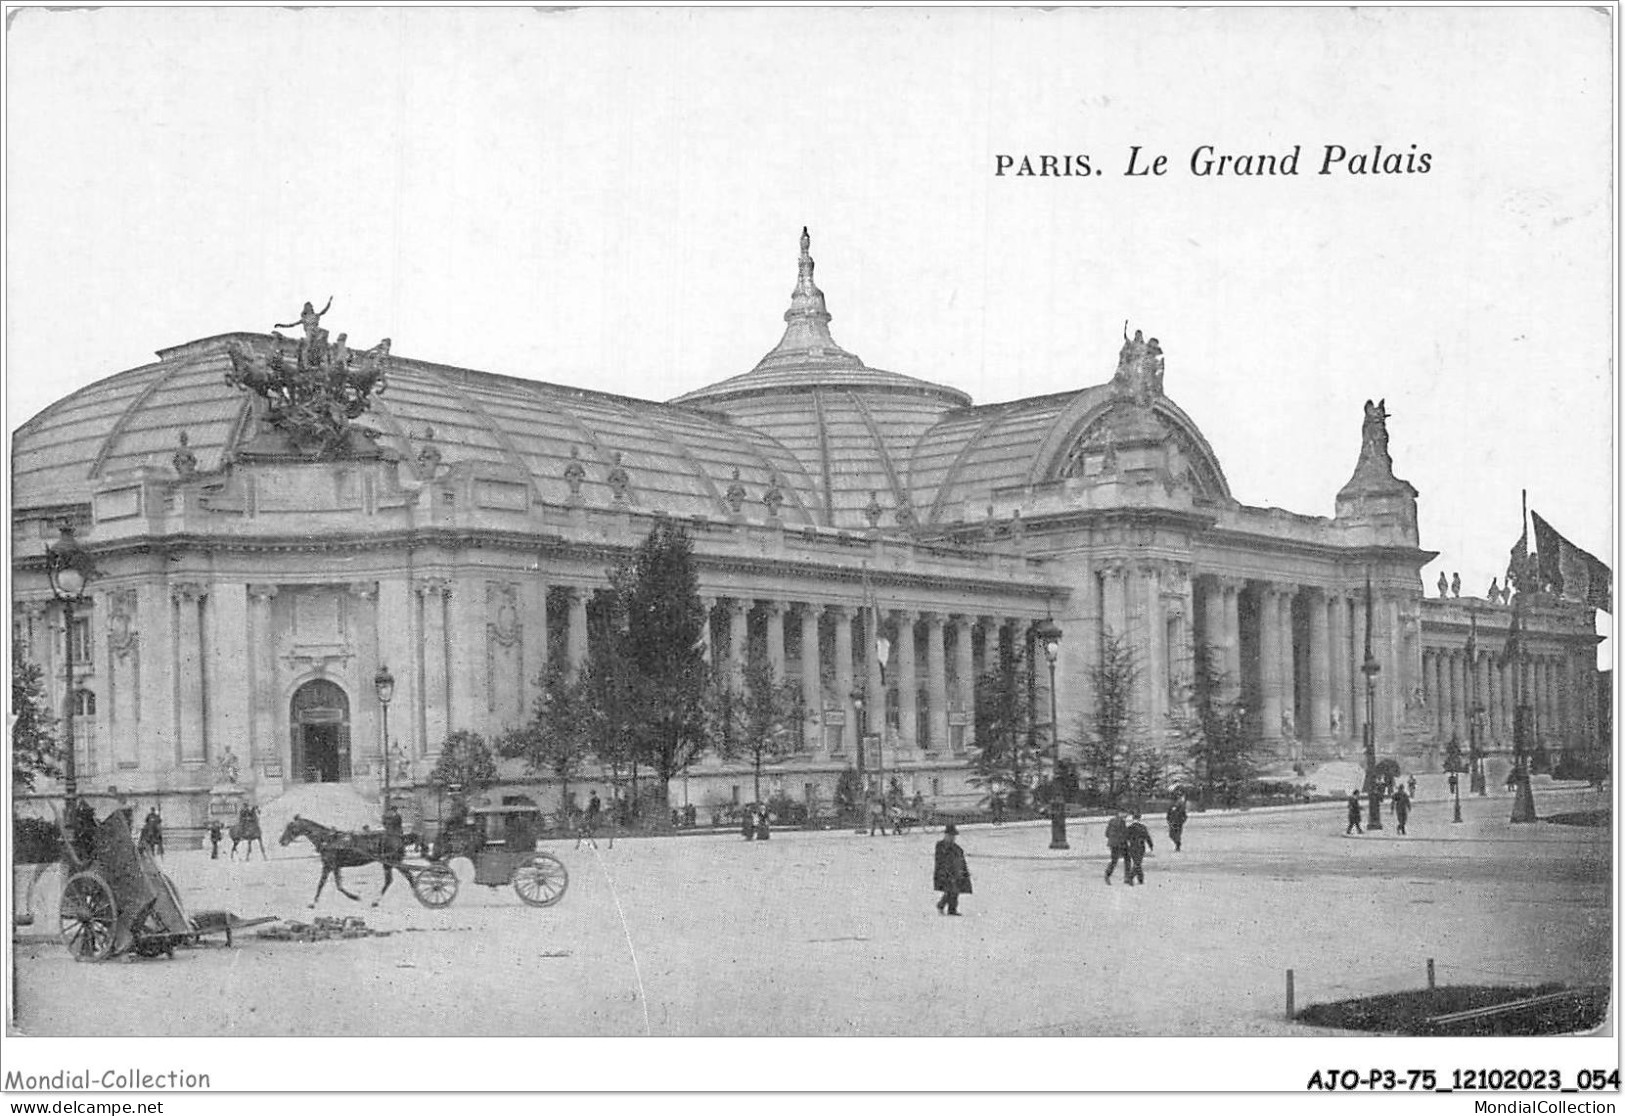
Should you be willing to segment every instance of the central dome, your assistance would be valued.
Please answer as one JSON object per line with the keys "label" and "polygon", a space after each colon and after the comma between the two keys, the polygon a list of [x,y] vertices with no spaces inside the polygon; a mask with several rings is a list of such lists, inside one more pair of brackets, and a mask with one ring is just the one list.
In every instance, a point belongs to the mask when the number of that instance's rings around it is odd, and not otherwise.
{"label": "central dome", "polygon": [[824,294],[814,283],[809,230],[802,228],[797,280],[785,318],[786,329],[779,343],[763,357],[751,371],[696,390],[671,400],[675,404],[711,407],[718,402],[765,394],[808,392],[822,387],[881,394],[920,395],[940,402],[942,410],[970,405],[970,397],[957,389],[865,365],[860,357],[843,349],[831,336]]}

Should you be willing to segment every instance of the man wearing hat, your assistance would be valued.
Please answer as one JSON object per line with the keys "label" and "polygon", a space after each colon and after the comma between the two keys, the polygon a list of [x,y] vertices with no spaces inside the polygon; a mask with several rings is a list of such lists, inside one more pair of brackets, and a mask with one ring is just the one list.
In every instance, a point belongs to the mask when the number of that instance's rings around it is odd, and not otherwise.
{"label": "man wearing hat", "polygon": [[943,893],[936,906],[940,913],[957,916],[961,913],[957,910],[959,894],[972,893],[971,879],[963,850],[957,844],[957,827],[949,823],[945,828],[943,838],[936,843],[933,882],[933,888]]}
{"label": "man wearing hat", "polygon": [[1126,811],[1118,807],[1113,817],[1106,825],[1105,836],[1111,856],[1111,860],[1105,873],[1105,881],[1109,885],[1116,867],[1120,860],[1124,862],[1126,871],[1132,871],[1128,855]]}

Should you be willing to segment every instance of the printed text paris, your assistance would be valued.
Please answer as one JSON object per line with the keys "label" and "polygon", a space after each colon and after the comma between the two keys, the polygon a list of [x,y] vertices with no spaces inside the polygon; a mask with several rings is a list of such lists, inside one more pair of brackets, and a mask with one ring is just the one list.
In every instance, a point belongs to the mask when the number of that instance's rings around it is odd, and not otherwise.
{"label": "printed text paris", "polygon": [[[1314,157],[1319,163],[1302,164],[1303,144],[1296,144],[1288,151],[1277,153],[1229,153],[1207,144],[1196,147],[1182,166],[1194,177],[1230,177],[1299,176],[1302,165],[1319,175],[1370,175],[1425,174],[1432,170],[1432,152],[1420,151],[1414,142],[1405,150],[1392,150],[1379,142],[1368,149],[1324,143]],[[995,154],[995,177],[1093,177],[1109,173],[1088,154]],[[1169,155],[1147,152],[1141,144],[1131,146],[1121,175],[1136,178],[1165,176],[1171,171]]]}

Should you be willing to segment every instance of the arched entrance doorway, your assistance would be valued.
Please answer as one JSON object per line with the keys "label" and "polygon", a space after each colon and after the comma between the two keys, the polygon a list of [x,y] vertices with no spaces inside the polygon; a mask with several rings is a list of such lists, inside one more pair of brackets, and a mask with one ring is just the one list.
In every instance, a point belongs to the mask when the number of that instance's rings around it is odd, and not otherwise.
{"label": "arched entrance doorway", "polygon": [[290,724],[292,737],[291,770],[295,780],[303,782],[342,782],[351,779],[349,705],[347,696],[341,687],[326,679],[317,679],[306,683],[293,694],[290,706]]}

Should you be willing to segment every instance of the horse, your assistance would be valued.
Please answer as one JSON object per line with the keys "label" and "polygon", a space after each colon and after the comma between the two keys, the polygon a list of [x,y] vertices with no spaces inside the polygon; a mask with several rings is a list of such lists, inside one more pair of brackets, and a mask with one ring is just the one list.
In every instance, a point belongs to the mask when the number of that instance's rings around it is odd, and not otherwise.
{"label": "horse", "polygon": [[228,834],[232,843],[230,858],[235,861],[238,845],[246,841],[245,861],[250,860],[254,844],[258,841],[262,855],[262,860],[267,858],[257,809],[249,808],[240,812],[238,821],[228,828]]}
{"label": "horse", "polygon": [[327,880],[331,876],[338,891],[354,902],[360,898],[343,887],[340,869],[378,863],[384,870],[384,887],[371,906],[377,907],[391,886],[395,869],[408,876],[403,864],[404,844],[401,838],[389,833],[369,831],[360,833],[341,831],[295,815],[279,838],[279,845],[285,847],[301,837],[309,840],[316,850],[322,862],[322,874],[310,907],[314,909]]}
{"label": "horse", "polygon": [[[14,894],[20,893],[23,897],[22,907],[14,911],[14,926],[28,926],[34,923],[34,897],[36,888],[45,873],[62,863],[67,856],[67,842],[58,823],[47,819],[13,816],[13,847]],[[19,878],[26,873],[28,877],[25,885]]]}

